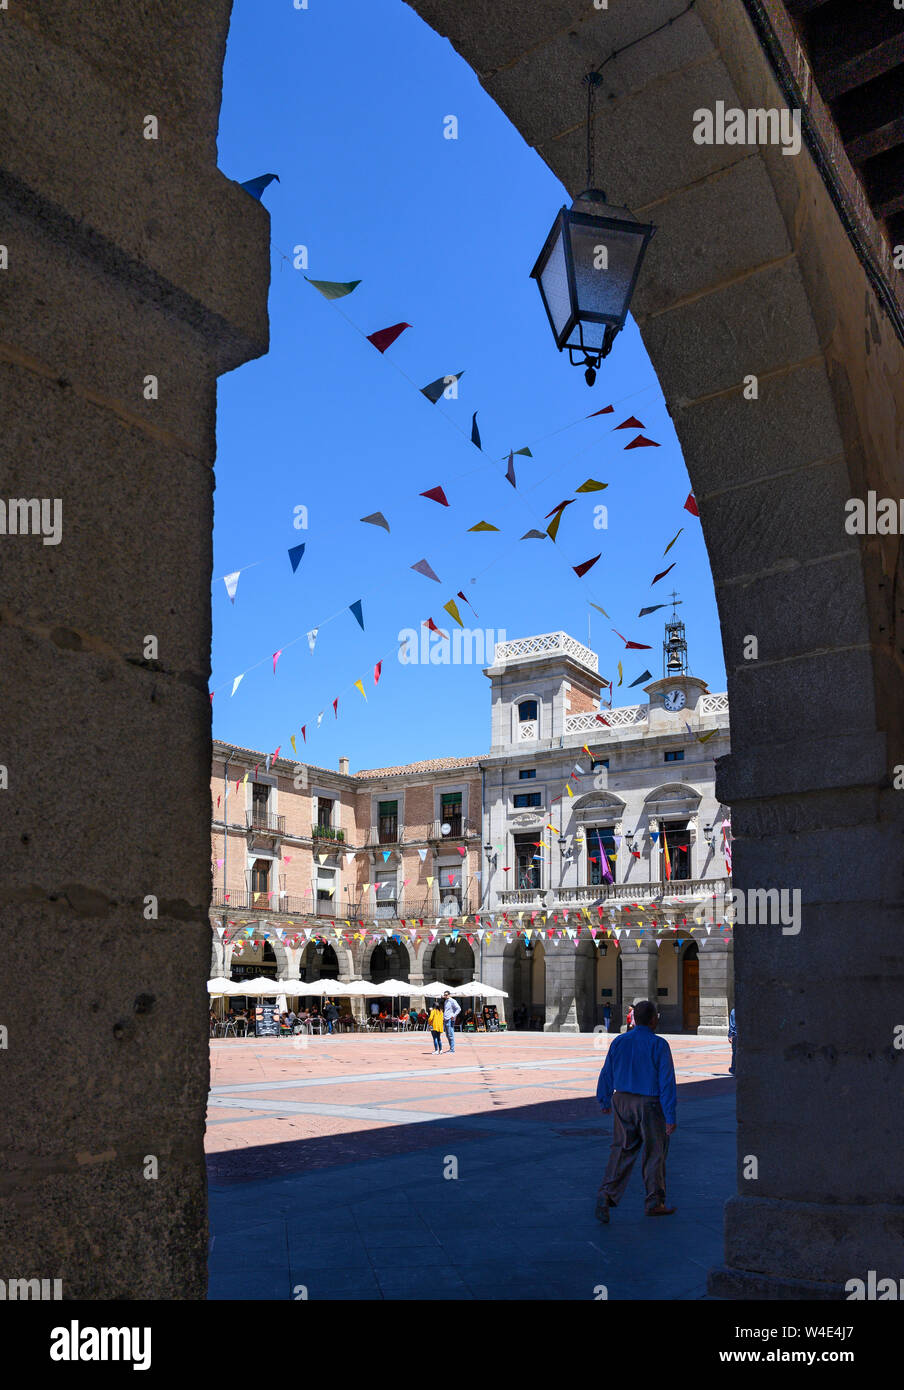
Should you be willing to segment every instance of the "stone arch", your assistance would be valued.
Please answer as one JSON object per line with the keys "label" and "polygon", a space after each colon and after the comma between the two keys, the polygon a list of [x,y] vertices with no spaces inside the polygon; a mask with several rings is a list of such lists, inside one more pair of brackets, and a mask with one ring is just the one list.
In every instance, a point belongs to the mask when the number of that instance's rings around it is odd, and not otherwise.
{"label": "stone arch", "polygon": [[476,977],[476,958],[473,948],[467,940],[460,939],[454,948],[446,943],[442,938],[438,938],[425,958],[424,973],[426,985],[438,980],[453,985],[467,983]]}
{"label": "stone arch", "polygon": [[[403,939],[398,942],[390,940],[381,940],[370,944],[362,962],[362,976],[366,979],[373,979],[374,969],[374,955],[379,960],[385,960],[390,954],[397,960],[399,973],[396,978],[410,979],[411,969],[411,958],[407,943]],[[386,974],[380,965],[378,971],[384,979],[390,977],[396,967],[392,967]]]}

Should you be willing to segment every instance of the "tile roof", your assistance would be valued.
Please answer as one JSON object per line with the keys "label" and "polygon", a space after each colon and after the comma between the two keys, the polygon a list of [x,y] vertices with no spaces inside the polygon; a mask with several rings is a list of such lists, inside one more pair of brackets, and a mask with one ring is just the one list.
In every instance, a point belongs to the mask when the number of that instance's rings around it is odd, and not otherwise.
{"label": "tile roof", "polygon": [[479,756],[469,757],[428,759],[403,765],[359,770],[352,775],[358,778],[371,778],[395,776],[425,772],[437,772],[467,767],[478,767]]}

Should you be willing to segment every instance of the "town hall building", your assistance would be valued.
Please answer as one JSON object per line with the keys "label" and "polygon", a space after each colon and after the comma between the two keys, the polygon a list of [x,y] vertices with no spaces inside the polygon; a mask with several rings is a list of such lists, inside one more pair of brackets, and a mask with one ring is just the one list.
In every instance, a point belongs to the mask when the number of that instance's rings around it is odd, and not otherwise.
{"label": "town hall building", "polygon": [[[633,1001],[646,996],[658,1002],[662,1032],[725,1035],[733,997],[731,934],[723,916],[731,866],[730,813],[715,798],[715,761],[729,751],[728,700],[689,670],[685,629],[675,610],[664,631],[662,676],[643,687],[644,703],[614,707],[593,651],[563,631],[499,643],[485,675],[490,684],[491,732],[489,752],[471,757],[431,758],[408,765],[351,771],[346,757],[334,771],[215,742],[212,784],[213,976],[336,979],[335,997],[341,1001],[343,980],[406,981],[410,1005],[420,1006],[434,980],[448,986],[478,979],[506,992],[496,1005],[509,1028],[586,1032],[602,1026],[607,1004],[616,1029]],[[352,999],[349,1011],[360,1015],[363,1001]]]}

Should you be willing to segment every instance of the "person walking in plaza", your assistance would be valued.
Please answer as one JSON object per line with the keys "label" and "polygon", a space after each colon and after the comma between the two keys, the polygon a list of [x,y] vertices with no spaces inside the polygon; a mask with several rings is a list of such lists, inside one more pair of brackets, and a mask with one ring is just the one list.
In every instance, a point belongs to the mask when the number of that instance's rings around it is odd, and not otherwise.
{"label": "person walking in plaza", "polygon": [[609,1208],[616,1206],[626,1187],[638,1152],[642,1150],[642,1172],[645,1188],[646,1215],[659,1216],[674,1214],[675,1208],[666,1205],[666,1160],[670,1137],[676,1127],[676,1083],[673,1059],[668,1043],[655,1035],[658,1013],[652,1001],[641,1000],[634,1005],[634,1029],[613,1039],[598,1081],[597,1099],[605,1115],[614,1112],[612,1146],[605,1175],[597,1196],[596,1215],[601,1222],[609,1223]]}
{"label": "person walking in plaza", "polygon": [[634,1006],[629,1006],[626,1016],[626,1029],[630,1031],[635,1027],[635,1013]]}
{"label": "person walking in plaza", "polygon": [[444,994],[443,1015],[444,1030],[449,1044],[449,1049],[452,1054],[455,1050],[454,1023],[456,1018],[461,1011],[461,1007],[455,999],[451,997],[450,991],[446,990]]}
{"label": "person walking in plaza", "polygon": [[735,1009],[733,1006],[729,1014],[728,1031],[728,1035],[731,1045],[731,1062],[729,1070],[730,1075],[736,1075],[736,1053],[737,1035]]}
{"label": "person walking in plaza", "polygon": [[333,999],[327,998],[324,1009],[324,1017],[327,1022],[328,1033],[332,1034],[339,1015],[338,1009]]}
{"label": "person walking in plaza", "polygon": [[608,1003],[604,1006],[603,1013],[603,1020],[606,1033],[610,1033],[610,1029],[612,1013],[611,1007]]}
{"label": "person walking in plaza", "polygon": [[434,1003],[427,1017],[427,1023],[433,1037],[434,1051],[435,1054],[441,1054],[442,1050],[443,1018],[443,1011]]}

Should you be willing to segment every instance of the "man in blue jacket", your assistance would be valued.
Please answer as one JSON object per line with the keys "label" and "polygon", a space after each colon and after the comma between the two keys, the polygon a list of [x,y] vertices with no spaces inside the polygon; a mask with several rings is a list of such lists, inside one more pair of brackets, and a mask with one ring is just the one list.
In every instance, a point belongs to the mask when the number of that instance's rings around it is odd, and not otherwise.
{"label": "man in blue jacket", "polygon": [[597,1196],[596,1215],[601,1222],[609,1223],[609,1208],[616,1206],[628,1182],[638,1151],[643,1150],[642,1170],[646,1193],[645,1204],[647,1216],[673,1215],[675,1208],[666,1205],[666,1159],[670,1136],[676,1128],[676,1083],[673,1059],[668,1043],[654,1032],[659,1017],[655,1005],[647,999],[634,1004],[634,1029],[616,1037],[610,1046],[597,1085],[597,1099],[605,1115],[614,1111],[613,1143],[605,1175]]}

